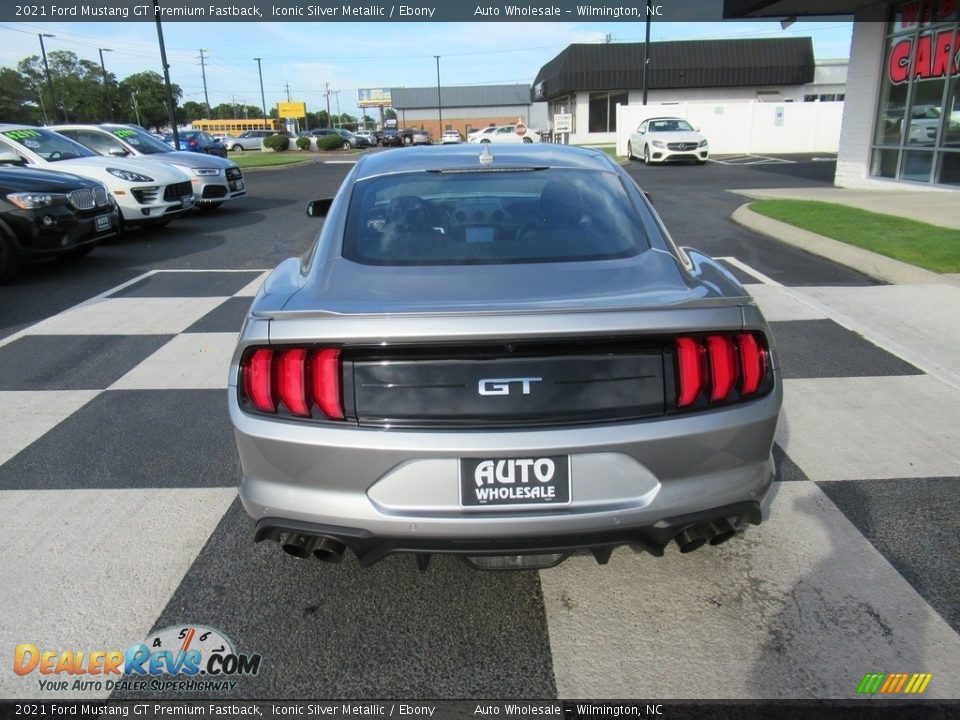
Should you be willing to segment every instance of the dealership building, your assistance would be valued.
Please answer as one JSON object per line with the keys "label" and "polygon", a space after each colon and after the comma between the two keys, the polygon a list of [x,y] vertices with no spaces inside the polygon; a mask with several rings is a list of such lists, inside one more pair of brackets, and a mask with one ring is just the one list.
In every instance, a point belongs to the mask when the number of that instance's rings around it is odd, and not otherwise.
{"label": "dealership building", "polygon": [[719,107],[731,103],[782,103],[822,101],[843,101],[846,90],[846,60],[815,62],[812,39],[808,37],[792,38],[671,41],[650,43],[648,51],[643,43],[572,44],[540,68],[534,83],[534,99],[548,102],[550,116],[569,114],[573,123],[568,142],[576,144],[605,143],[617,141],[617,106],[638,106],[643,104],[645,59],[649,65],[647,99],[649,105],[713,104]]}
{"label": "dealership building", "polygon": [[880,189],[900,186],[912,189],[960,190],[960,0],[909,0],[902,2],[859,0],[823,0],[814,4],[804,0],[725,0],[724,13],[727,18],[758,17],[790,21],[804,15],[847,15],[853,18],[853,34],[835,180],[837,186]]}
{"label": "dealership building", "polygon": [[493,125],[507,125],[521,120],[529,127],[535,130],[545,130],[548,124],[546,103],[532,101],[530,84],[513,84],[509,85],[465,86],[442,86],[438,97],[438,87],[392,88],[390,92],[390,102],[397,115],[400,127],[428,129],[436,138],[445,130],[454,128],[464,137],[472,130]]}

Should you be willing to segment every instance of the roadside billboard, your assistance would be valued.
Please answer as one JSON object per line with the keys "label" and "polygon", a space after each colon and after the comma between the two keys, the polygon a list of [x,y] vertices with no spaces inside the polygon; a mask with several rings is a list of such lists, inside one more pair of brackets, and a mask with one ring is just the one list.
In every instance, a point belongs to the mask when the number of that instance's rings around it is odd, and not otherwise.
{"label": "roadside billboard", "polygon": [[372,88],[364,89],[358,89],[358,106],[362,108],[365,107],[388,107],[392,106],[391,93],[391,88]]}

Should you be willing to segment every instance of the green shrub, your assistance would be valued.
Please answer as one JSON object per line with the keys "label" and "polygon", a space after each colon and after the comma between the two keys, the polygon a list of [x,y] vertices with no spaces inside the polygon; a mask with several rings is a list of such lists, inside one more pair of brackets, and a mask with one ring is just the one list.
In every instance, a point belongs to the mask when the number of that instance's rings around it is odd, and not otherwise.
{"label": "green shrub", "polygon": [[284,135],[275,135],[269,136],[263,140],[263,145],[267,148],[279,152],[288,150],[290,146],[290,139]]}
{"label": "green shrub", "polygon": [[322,136],[317,138],[317,143],[318,149],[326,151],[336,150],[342,147],[344,140],[336,134]]}
{"label": "green shrub", "polygon": [[303,137],[298,137],[296,140],[296,145],[299,150],[305,151],[310,149],[311,143],[309,138]]}

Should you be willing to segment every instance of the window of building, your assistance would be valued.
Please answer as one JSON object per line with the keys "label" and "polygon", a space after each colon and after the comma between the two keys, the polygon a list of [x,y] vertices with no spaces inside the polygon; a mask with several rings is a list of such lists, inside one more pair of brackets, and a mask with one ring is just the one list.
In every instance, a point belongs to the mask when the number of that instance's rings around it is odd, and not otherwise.
{"label": "window of building", "polygon": [[933,0],[925,3],[909,1],[894,7],[887,31],[883,77],[875,124],[872,175],[926,183],[956,184],[960,149],[960,100],[957,96],[960,76],[956,54],[960,39],[960,23],[958,19],[958,4],[953,0]]}
{"label": "window of building", "polygon": [[616,131],[616,105],[628,105],[628,93],[623,92],[619,93],[589,93],[589,132],[593,133],[610,132]]}

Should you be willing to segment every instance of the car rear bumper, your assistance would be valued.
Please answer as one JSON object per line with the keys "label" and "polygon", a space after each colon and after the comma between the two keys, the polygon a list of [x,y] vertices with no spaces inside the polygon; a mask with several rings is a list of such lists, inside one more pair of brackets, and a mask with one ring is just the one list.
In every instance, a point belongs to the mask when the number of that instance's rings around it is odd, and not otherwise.
{"label": "car rear bumper", "polygon": [[[551,429],[483,432],[406,431],[371,428],[319,426],[252,416],[241,410],[232,387],[229,402],[242,468],[240,497],[249,515],[259,521],[268,518],[277,528],[288,522],[342,528],[386,540],[398,550],[452,547],[457,543],[536,541],[548,537],[631,532],[652,546],[671,540],[672,518],[715,511],[731,505],[761,502],[775,475],[771,452],[781,400],[779,381],[771,393],[753,401],[718,410],[632,422]],[[537,457],[570,455],[570,503],[561,505],[463,507],[460,500],[460,459]]]}

